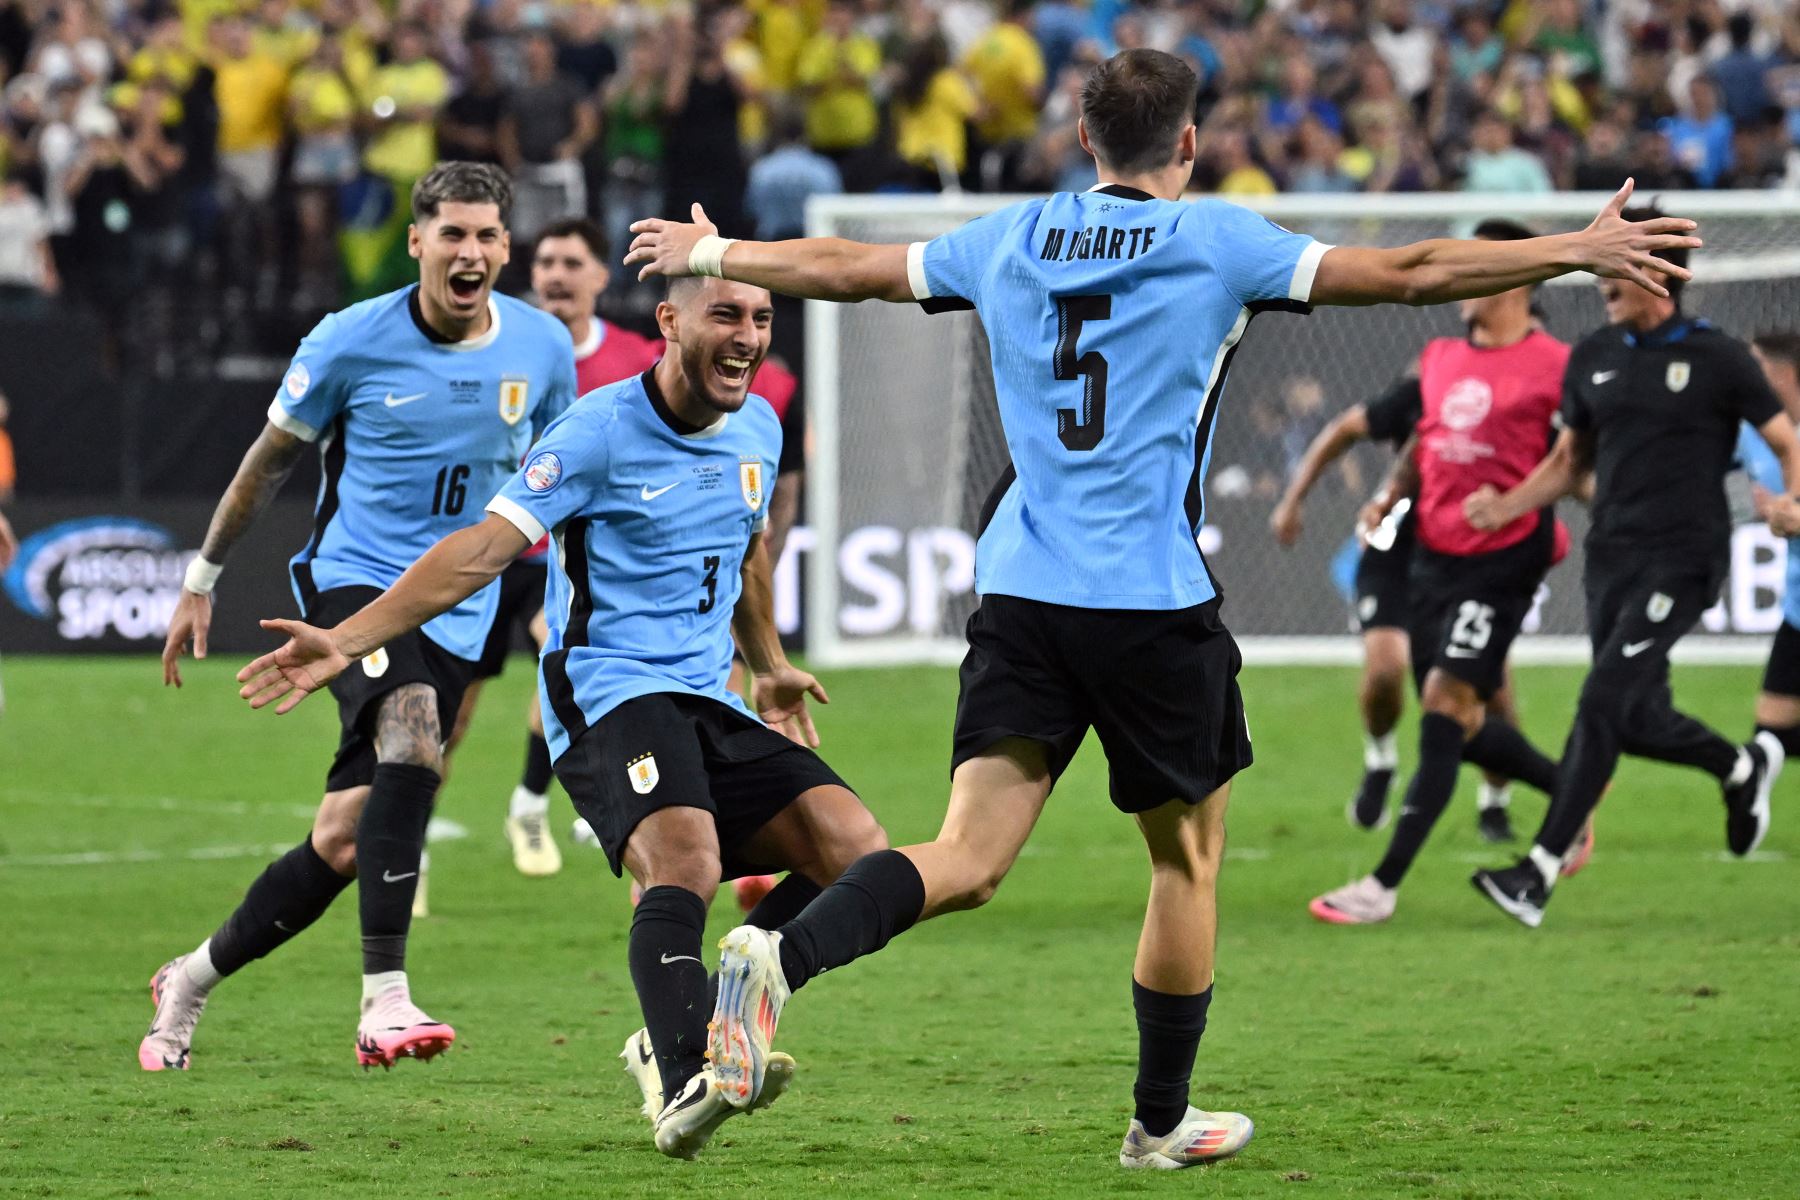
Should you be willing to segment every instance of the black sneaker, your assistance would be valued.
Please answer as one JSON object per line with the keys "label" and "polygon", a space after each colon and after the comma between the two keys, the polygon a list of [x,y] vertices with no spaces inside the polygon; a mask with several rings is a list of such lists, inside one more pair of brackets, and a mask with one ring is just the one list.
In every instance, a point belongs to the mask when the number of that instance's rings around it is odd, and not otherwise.
{"label": "black sneaker", "polygon": [[1480,809],[1478,815],[1478,830],[1484,841],[1491,843],[1506,843],[1514,841],[1516,836],[1510,821],[1508,807],[1497,805]]}
{"label": "black sneaker", "polygon": [[1727,812],[1727,846],[1733,855],[1742,857],[1754,850],[1766,834],[1770,820],[1770,791],[1779,766],[1774,764],[1760,740],[1753,740],[1744,747],[1753,767],[1744,782],[1734,787],[1728,785],[1722,790]]}
{"label": "black sneaker", "polygon": [[1501,910],[1528,927],[1537,928],[1540,924],[1551,892],[1536,865],[1527,857],[1511,867],[1495,870],[1478,870],[1471,877],[1472,884]]}
{"label": "black sneaker", "polygon": [[1395,773],[1393,768],[1366,769],[1357,792],[1348,805],[1346,814],[1352,826],[1367,831],[1379,829],[1387,823],[1389,816],[1387,801]]}

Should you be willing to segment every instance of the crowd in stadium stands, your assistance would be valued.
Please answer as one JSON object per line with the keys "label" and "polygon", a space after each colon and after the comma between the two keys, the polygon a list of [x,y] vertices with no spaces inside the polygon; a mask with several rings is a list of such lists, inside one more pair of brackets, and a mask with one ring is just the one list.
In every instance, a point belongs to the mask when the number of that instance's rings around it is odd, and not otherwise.
{"label": "crowd in stadium stands", "polygon": [[201,276],[242,312],[282,305],[318,311],[404,280],[405,189],[439,157],[502,162],[517,182],[516,238],[570,211],[592,213],[622,250],[629,219],[703,203],[725,232],[771,239],[799,232],[807,196],[842,191],[1025,190],[1087,186],[1093,176],[1074,134],[1080,86],[1090,65],[1122,47],[1159,46],[1189,59],[1200,75],[1201,152],[1194,188],[1232,194],[1613,188],[1629,174],[1649,189],[1800,186],[1800,6],[1785,0],[906,0],[751,0],[746,5],[503,0],[0,0],[0,298],[66,291],[107,312],[133,290]]}

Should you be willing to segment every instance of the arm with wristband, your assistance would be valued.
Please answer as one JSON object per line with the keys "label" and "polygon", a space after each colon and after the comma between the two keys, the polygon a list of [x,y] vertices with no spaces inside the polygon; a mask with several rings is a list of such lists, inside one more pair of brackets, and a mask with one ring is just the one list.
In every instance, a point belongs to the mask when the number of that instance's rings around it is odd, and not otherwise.
{"label": "arm with wristband", "polygon": [[182,686],[178,662],[181,652],[191,644],[195,659],[205,659],[212,608],[212,593],[231,549],[286,481],[308,443],[301,438],[268,423],[247,452],[213,514],[200,554],[189,564],[178,603],[172,616],[162,656],[165,685]]}

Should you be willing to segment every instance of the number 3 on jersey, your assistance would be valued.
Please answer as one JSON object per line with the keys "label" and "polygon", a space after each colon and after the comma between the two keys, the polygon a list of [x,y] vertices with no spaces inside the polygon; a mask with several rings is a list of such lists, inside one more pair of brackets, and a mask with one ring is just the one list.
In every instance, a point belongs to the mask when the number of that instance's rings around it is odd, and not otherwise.
{"label": "number 3 on jersey", "polygon": [[1094,450],[1104,436],[1108,362],[1098,351],[1079,352],[1078,343],[1084,322],[1109,320],[1111,315],[1111,296],[1102,294],[1054,297],[1058,316],[1058,337],[1054,353],[1054,374],[1058,381],[1084,380],[1081,411],[1065,408],[1057,409],[1058,437],[1067,450],[1081,452]]}

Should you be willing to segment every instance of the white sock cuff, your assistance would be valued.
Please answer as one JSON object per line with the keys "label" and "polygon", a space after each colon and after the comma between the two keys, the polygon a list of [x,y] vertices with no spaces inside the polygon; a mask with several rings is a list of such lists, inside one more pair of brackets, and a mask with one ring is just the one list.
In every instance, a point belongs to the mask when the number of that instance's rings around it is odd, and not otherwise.
{"label": "white sock cuff", "polygon": [[221,981],[223,977],[214,966],[210,953],[210,936],[200,944],[188,957],[183,965],[183,969],[189,980],[194,986],[204,992],[209,991]]}
{"label": "white sock cuff", "polygon": [[1512,796],[1510,784],[1503,784],[1497,787],[1484,781],[1479,785],[1478,796],[1479,809],[1505,808],[1509,806]]}
{"label": "white sock cuff", "polygon": [[511,796],[509,807],[509,816],[516,819],[528,816],[547,816],[549,805],[548,796],[532,792],[522,784],[516,786]]}
{"label": "white sock cuff", "polygon": [[383,992],[395,987],[406,987],[408,983],[406,970],[399,970],[362,975],[363,987],[362,997],[364,1001],[372,1001]]}
{"label": "white sock cuff", "polygon": [[1540,845],[1534,844],[1529,853],[1529,859],[1542,875],[1546,887],[1553,887],[1560,875],[1561,867],[1561,859]]}
{"label": "white sock cuff", "polygon": [[1394,770],[1398,764],[1397,738],[1392,730],[1386,734],[1377,736],[1366,734],[1364,740],[1365,745],[1364,758],[1365,770]]}

